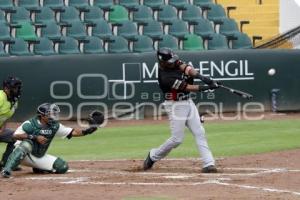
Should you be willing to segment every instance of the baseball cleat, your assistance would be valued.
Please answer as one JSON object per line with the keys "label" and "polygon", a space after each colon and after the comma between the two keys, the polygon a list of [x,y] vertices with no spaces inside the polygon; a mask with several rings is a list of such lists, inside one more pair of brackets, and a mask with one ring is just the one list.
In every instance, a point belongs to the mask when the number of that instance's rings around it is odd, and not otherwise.
{"label": "baseball cleat", "polygon": [[151,169],[153,165],[155,162],[156,161],[153,161],[150,157],[150,151],[149,153],[145,161],[144,160],[144,164],[143,168],[145,171]]}
{"label": "baseball cleat", "polygon": [[11,177],[11,173],[5,170],[4,169],[1,173],[2,177],[5,178],[10,178]]}
{"label": "baseball cleat", "polygon": [[210,165],[201,169],[203,170],[200,172],[205,173],[217,173],[217,169],[214,165]]}

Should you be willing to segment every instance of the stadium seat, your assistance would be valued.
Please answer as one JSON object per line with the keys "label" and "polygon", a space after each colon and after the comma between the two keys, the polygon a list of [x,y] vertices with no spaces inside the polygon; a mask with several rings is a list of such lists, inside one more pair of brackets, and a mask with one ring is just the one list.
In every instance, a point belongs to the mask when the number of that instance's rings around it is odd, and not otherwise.
{"label": "stadium seat", "polygon": [[228,43],[226,37],[220,34],[213,33],[215,34],[210,35],[210,39],[208,41],[208,50],[215,50],[228,49]]}
{"label": "stadium seat", "polygon": [[33,53],[29,51],[29,48],[27,42],[26,43],[23,39],[19,38],[15,38],[11,44],[9,46],[9,52],[11,55],[20,56],[30,56],[34,55]]}
{"label": "stadium seat", "polygon": [[209,20],[214,22],[215,23],[222,23],[224,19],[228,18],[227,17],[224,9],[222,6],[223,5],[213,4],[209,6],[211,7],[210,8],[207,12],[207,17]]}
{"label": "stadium seat", "polygon": [[202,37],[203,38],[209,37],[211,35],[215,33],[212,25],[210,21],[206,19],[198,19],[196,22],[195,20],[194,33]]}
{"label": "stadium seat", "polygon": [[14,9],[14,5],[12,0],[0,0],[0,9],[5,11],[9,11]]}
{"label": "stadium seat", "polygon": [[64,0],[44,0],[43,2],[43,6],[46,6],[51,8],[52,9],[63,9],[65,5],[64,4]]}
{"label": "stadium seat", "polygon": [[51,21],[55,21],[56,19],[55,20],[55,15],[53,11],[53,10],[48,7],[44,6],[45,7],[41,7],[40,11],[36,13],[35,18],[35,23],[39,23],[44,24]]}
{"label": "stadium seat", "polygon": [[165,23],[163,24],[169,24],[173,22],[171,21],[173,21],[177,19],[178,19],[177,16],[177,12],[175,8],[173,6],[169,5],[165,5],[161,6],[161,7],[158,12],[158,21]]}
{"label": "stadium seat", "polygon": [[238,33],[239,35],[239,29],[237,24],[235,20],[233,19],[228,19],[228,18],[223,20],[222,24],[220,24],[220,26],[219,33],[224,35],[228,37],[237,35]]}
{"label": "stadium seat", "polygon": [[154,50],[153,46],[153,42],[151,38],[147,36],[141,35],[139,35],[133,43],[133,52],[139,53],[148,52],[153,52]]}
{"label": "stadium seat", "polygon": [[183,50],[190,51],[197,51],[204,50],[203,41],[201,37],[193,34],[189,34],[185,35],[183,42]]}
{"label": "stadium seat", "polygon": [[236,38],[232,40],[232,49],[250,49],[254,46],[252,46],[252,42],[250,38],[249,38],[247,34],[243,33],[239,33],[234,36]]}
{"label": "stadium seat", "polygon": [[109,16],[108,18],[111,23],[118,23],[129,20],[128,16],[128,12],[125,7],[119,5],[115,5],[111,7],[111,11],[109,12]]}
{"label": "stadium seat", "polygon": [[183,37],[187,34],[189,33],[187,23],[185,21],[179,20],[174,20],[170,26],[169,29],[169,34],[174,36],[178,38],[182,38]]}
{"label": "stadium seat", "polygon": [[103,19],[104,15],[103,11],[98,7],[94,6],[90,6],[86,8],[88,10],[85,13],[84,18],[84,22],[89,23],[95,23],[101,19]]}
{"label": "stadium seat", "polygon": [[35,28],[32,24],[31,22],[28,22],[24,21],[26,22],[21,22],[17,25],[21,26],[16,29],[16,34],[15,34],[17,38],[21,38],[27,41],[28,40],[37,40],[37,37],[35,32]]}
{"label": "stadium seat", "polygon": [[34,46],[34,51],[33,49],[34,54],[39,55],[47,56],[50,55],[54,55],[58,54],[54,51],[54,45],[52,41],[47,38],[43,37],[41,37],[40,39],[39,37],[38,43],[35,43]]}
{"label": "stadium seat", "polygon": [[178,50],[178,42],[176,38],[170,35],[163,35],[161,39],[158,42],[158,46],[159,50],[161,48],[169,48],[174,50]]}
{"label": "stadium seat", "polygon": [[93,36],[88,36],[90,37],[85,38],[83,49],[83,53],[88,54],[100,54],[105,53],[103,46],[103,44],[102,40],[97,37]]}
{"label": "stadium seat", "polygon": [[72,37],[76,39],[85,39],[83,38],[87,37],[87,30],[85,24],[80,21],[76,21],[69,23],[66,30],[66,36]]}
{"label": "stadium seat", "polygon": [[194,5],[202,7],[209,7],[213,4],[213,0],[194,0]]}
{"label": "stadium seat", "polygon": [[5,22],[6,22],[6,19],[5,14],[1,9],[0,12],[0,23]]}
{"label": "stadium seat", "polygon": [[143,28],[143,34],[152,38],[153,39],[158,39],[162,37],[163,33],[163,29],[161,24],[157,21],[152,20],[154,21],[150,21],[146,23],[146,24]]}
{"label": "stadium seat", "polygon": [[177,8],[178,9],[184,9],[184,7],[188,4],[189,4],[188,0],[169,0],[169,5],[171,5]]}
{"label": "stadium seat", "polygon": [[187,5],[186,5],[183,10],[182,14],[182,18],[183,20],[188,22],[189,23],[195,23],[198,19],[202,19],[202,17],[200,8],[194,5],[189,5],[191,4]]}
{"label": "stadium seat", "polygon": [[78,9],[84,9],[90,6],[89,4],[89,0],[69,0],[69,6],[72,6],[77,8]]}
{"label": "stadium seat", "polygon": [[164,0],[144,0],[144,5],[145,5],[153,9],[153,10],[158,9],[163,5],[164,5]]}
{"label": "stadium seat", "polygon": [[30,12],[26,9],[22,7],[16,7],[15,10],[15,12],[11,13],[11,20],[10,22],[14,24],[18,24],[19,22],[26,21],[31,21],[30,14]]}
{"label": "stadium seat", "polygon": [[100,21],[95,22],[94,26],[92,28],[92,35],[95,36],[100,37],[100,38],[105,40],[106,39],[110,38],[112,35],[112,28],[108,23],[106,20],[102,19],[98,20]]}
{"label": "stadium seat", "polygon": [[118,35],[123,37],[128,40],[134,40],[138,34],[137,27],[135,23],[131,21],[125,21],[118,24]]}
{"label": "stadium seat", "polygon": [[44,27],[41,28],[41,36],[43,37],[47,37],[52,40],[56,40],[61,38],[62,35],[60,26],[55,23],[57,22],[53,22],[53,21],[51,22],[47,22]]}
{"label": "stadium seat", "polygon": [[94,6],[96,6],[104,10],[109,10],[114,4],[113,0],[94,0]]}
{"label": "stadium seat", "polygon": [[110,39],[109,43],[108,44],[108,52],[111,53],[126,53],[130,52],[128,47],[128,43],[127,40],[120,36],[112,36]]}
{"label": "stadium seat", "polygon": [[7,56],[9,56],[9,54],[5,52],[5,51],[4,47],[5,49],[3,42],[0,41],[0,57]]}
{"label": "stadium seat", "polygon": [[10,27],[4,22],[0,22],[0,41],[6,41],[11,40],[10,29]]}
{"label": "stadium seat", "polygon": [[60,54],[78,54],[80,53],[79,48],[78,41],[75,39],[71,37],[62,37],[61,40],[62,42],[59,43],[59,47],[58,50]]}
{"label": "stadium seat", "polygon": [[153,15],[152,11],[149,7],[142,5],[138,6],[137,6],[133,13],[133,21],[137,22],[138,23],[145,23],[149,21],[152,21],[153,19]]}
{"label": "stadium seat", "polygon": [[39,9],[40,6],[39,1],[40,0],[19,0],[18,2],[18,6],[21,7],[23,7],[27,9],[28,10],[35,10]]}
{"label": "stadium seat", "polygon": [[136,8],[139,4],[139,0],[119,0],[119,4],[127,8],[128,10],[132,10]]}
{"label": "stadium seat", "polygon": [[70,6],[65,6],[61,12],[60,17],[60,22],[67,23],[69,23],[73,21],[80,21],[80,14],[78,10],[74,7]]}

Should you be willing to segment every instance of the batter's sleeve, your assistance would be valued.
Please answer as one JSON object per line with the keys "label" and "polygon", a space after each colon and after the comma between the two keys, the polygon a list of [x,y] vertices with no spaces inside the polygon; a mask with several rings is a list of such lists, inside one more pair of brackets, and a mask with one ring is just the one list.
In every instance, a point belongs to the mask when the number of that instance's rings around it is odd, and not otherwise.
{"label": "batter's sleeve", "polygon": [[60,124],[59,127],[58,131],[57,131],[55,136],[58,137],[65,138],[72,133],[73,129],[73,128],[68,127],[63,125],[64,124]]}

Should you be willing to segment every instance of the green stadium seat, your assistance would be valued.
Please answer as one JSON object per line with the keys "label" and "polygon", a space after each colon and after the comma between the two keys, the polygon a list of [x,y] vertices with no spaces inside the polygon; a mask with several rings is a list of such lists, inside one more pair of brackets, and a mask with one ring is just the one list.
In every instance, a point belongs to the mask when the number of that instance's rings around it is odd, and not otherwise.
{"label": "green stadium seat", "polygon": [[0,41],[7,41],[11,40],[10,28],[7,24],[6,22],[0,22]]}
{"label": "green stadium seat", "polygon": [[35,43],[34,46],[34,51],[33,49],[34,54],[39,55],[47,56],[50,55],[54,55],[58,54],[54,51],[54,45],[52,41],[47,38],[41,37],[40,39],[39,37],[38,43]]}
{"label": "green stadium seat", "polygon": [[134,9],[138,6],[139,6],[139,0],[119,0],[119,4],[125,7],[129,10],[133,10]]}
{"label": "green stadium seat", "polygon": [[202,7],[210,7],[213,3],[214,5],[213,0],[194,0],[194,5],[196,5]]}
{"label": "green stadium seat", "polygon": [[154,21],[148,21],[143,28],[143,35],[145,35],[151,37],[153,39],[157,39],[161,38],[163,34],[163,30],[162,26],[160,22],[156,21],[152,20]]}
{"label": "green stadium seat", "polygon": [[110,39],[109,43],[108,44],[108,52],[111,53],[128,53],[130,52],[128,46],[128,41],[122,37],[120,36],[112,36]]}
{"label": "green stadium seat", "polygon": [[75,7],[71,6],[66,6],[62,9],[64,10],[60,13],[60,22],[65,23],[69,23],[73,21],[80,21],[80,14],[79,12]]}
{"label": "green stadium seat", "polygon": [[142,35],[138,35],[136,39],[133,44],[133,52],[139,53],[148,52],[153,52],[154,50],[153,46],[153,42],[151,38],[147,36]]}
{"label": "green stadium seat", "polygon": [[101,19],[103,19],[104,15],[103,11],[98,7],[94,6],[91,6],[86,8],[88,10],[85,13],[84,18],[84,22],[89,23],[95,23]]}
{"label": "green stadium seat", "polygon": [[3,42],[0,41],[0,57],[6,56],[10,56],[9,55],[5,50],[5,47],[3,43]]}
{"label": "green stadium seat", "polygon": [[158,49],[163,48],[169,48],[174,50],[178,50],[178,42],[176,38],[170,35],[163,35],[161,39],[158,42]]}
{"label": "green stadium seat", "polygon": [[63,9],[65,5],[64,2],[64,0],[44,0],[43,2],[43,6],[45,6],[50,7],[50,8],[55,10],[56,9]]}
{"label": "green stadium seat", "polygon": [[108,23],[106,20],[102,19],[98,20],[100,21],[95,22],[95,23],[92,28],[92,35],[95,36],[99,37],[104,40],[109,38],[113,35],[112,32],[112,28]]}
{"label": "green stadium seat", "polygon": [[228,18],[223,20],[222,24],[220,24],[220,26],[219,33],[220,33],[228,37],[233,36],[234,36],[240,33],[238,26],[235,20],[233,19],[228,19]]}
{"label": "green stadium seat", "polygon": [[61,40],[62,42],[59,43],[59,49],[58,47],[59,54],[78,54],[80,53],[79,48],[78,41],[75,39],[71,37],[62,37]]}
{"label": "green stadium seat", "polygon": [[215,23],[222,23],[224,19],[228,18],[227,17],[224,9],[222,6],[222,5],[217,4],[213,4],[208,8],[210,8],[207,12],[207,17],[209,20],[214,22]]}
{"label": "green stadium seat", "polygon": [[58,23],[51,21],[53,22],[47,22],[44,27],[41,28],[41,35],[42,37],[46,37],[52,40],[56,40],[61,38],[62,35],[60,26],[58,25],[56,24]]}
{"label": "green stadium seat", "polygon": [[185,6],[189,4],[188,0],[169,0],[169,5],[171,5],[177,8],[178,9],[184,9]]}
{"label": "green stadium seat", "polygon": [[5,14],[1,9],[0,12],[0,23],[4,22],[8,22],[6,20]]}
{"label": "green stadium seat", "polygon": [[84,9],[90,6],[89,4],[89,0],[69,0],[69,6],[72,6],[77,8],[78,9]]}
{"label": "green stadium seat", "polygon": [[153,14],[151,8],[148,7],[144,5],[141,5],[137,6],[133,13],[133,21],[137,22],[138,23],[147,23],[148,21],[152,21],[153,19]]}
{"label": "green stadium seat", "polygon": [[23,7],[16,7],[15,10],[15,12],[11,13],[11,20],[10,22],[14,24],[18,24],[19,22],[26,21],[31,21],[30,14],[30,12],[26,9]]}
{"label": "green stadium seat", "polygon": [[182,20],[187,21],[189,23],[195,23],[198,19],[202,19],[202,17],[200,8],[194,5],[189,5],[191,4],[187,5],[186,5],[183,10],[182,15]]}
{"label": "green stadium seat", "polygon": [[215,33],[211,22],[209,20],[205,19],[199,19],[195,21],[194,32],[194,34],[196,34],[202,37],[202,38],[206,38]]}
{"label": "green stadium seat", "polygon": [[19,38],[15,38],[11,44],[9,46],[9,54],[17,56],[30,56],[34,55],[33,53],[29,51],[28,43],[23,40],[24,39]]}
{"label": "green stadium seat", "polygon": [[234,40],[232,40],[232,49],[249,49],[253,48],[251,39],[249,38],[247,34],[243,33],[239,33],[234,36]]}
{"label": "green stadium seat", "polygon": [[18,5],[19,7],[23,7],[26,8],[28,10],[36,10],[40,8],[39,0],[20,0],[18,1]]}
{"label": "green stadium seat", "polygon": [[66,29],[66,36],[72,37],[76,39],[82,39],[86,38],[88,34],[87,35],[87,30],[85,24],[83,22],[79,21],[76,21],[69,23]]}
{"label": "green stadium seat", "polygon": [[149,7],[154,10],[159,9],[163,4],[164,6],[164,0],[144,0],[144,5],[145,5]]}
{"label": "green stadium seat", "polygon": [[93,36],[90,36],[85,39],[83,49],[83,53],[88,54],[100,54],[105,53],[102,40],[97,37]]}
{"label": "green stadium seat", "polygon": [[217,50],[228,49],[228,42],[225,36],[224,36],[220,34],[215,34],[217,33],[210,35],[210,39],[208,41],[208,50]]}
{"label": "green stadium seat", "polygon": [[106,10],[110,10],[110,9],[114,4],[113,0],[94,0],[94,6],[100,7],[101,9]]}
{"label": "green stadium seat", "polygon": [[129,20],[128,16],[128,12],[125,7],[119,5],[115,5],[111,7],[111,11],[109,12],[109,16],[108,18],[111,23],[118,23]]}
{"label": "green stadium seat", "polygon": [[128,40],[134,40],[138,34],[137,27],[135,23],[131,21],[125,21],[118,24],[118,35],[123,37]]}
{"label": "green stadium seat", "polygon": [[0,9],[6,11],[14,10],[14,8],[15,8],[12,0],[0,0]]}
{"label": "green stadium seat", "polygon": [[174,20],[170,26],[169,29],[169,34],[174,36],[178,38],[181,38],[185,36],[185,35],[189,33],[188,28],[188,26],[186,22],[181,20]]}
{"label": "green stadium seat", "polygon": [[163,24],[168,24],[173,23],[171,22],[178,19],[177,15],[177,11],[176,10],[173,6],[169,5],[165,5],[161,6],[158,12],[158,21],[165,23]]}
{"label": "green stadium seat", "polygon": [[31,22],[28,22],[24,21],[26,22],[21,22],[17,25],[21,26],[16,29],[16,34],[14,35],[18,38],[21,38],[27,41],[35,40],[33,41],[37,40],[37,37],[35,32],[35,28],[32,24]]}
{"label": "green stadium seat", "polygon": [[204,50],[204,48],[203,41],[201,37],[193,34],[188,34],[186,35],[185,36],[183,42],[183,50],[190,51],[197,51]]}
{"label": "green stadium seat", "polygon": [[55,21],[56,19],[55,20],[55,15],[53,11],[53,10],[48,7],[44,6],[45,7],[41,7],[40,11],[36,13],[35,18],[35,23],[39,23],[42,24],[46,23],[50,21]]}

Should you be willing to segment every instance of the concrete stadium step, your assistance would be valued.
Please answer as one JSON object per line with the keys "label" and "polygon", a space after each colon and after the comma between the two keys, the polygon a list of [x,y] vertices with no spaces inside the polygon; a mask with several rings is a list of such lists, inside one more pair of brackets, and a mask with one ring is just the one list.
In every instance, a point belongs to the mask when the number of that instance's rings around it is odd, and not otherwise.
{"label": "concrete stadium step", "polygon": [[230,15],[231,18],[234,18],[239,20],[243,19],[256,20],[254,19],[258,20],[265,19],[269,20],[274,19],[278,19],[279,15],[278,11],[276,14],[276,12],[272,13],[262,13],[254,15],[253,16],[253,12],[241,13],[231,12]]}
{"label": "concrete stadium step", "polygon": [[[261,4],[259,4],[259,0],[217,0],[217,3],[220,4],[231,4],[235,3],[237,5],[259,5]],[[279,4],[279,0],[262,0],[262,4],[261,5],[266,5],[270,5]]]}

